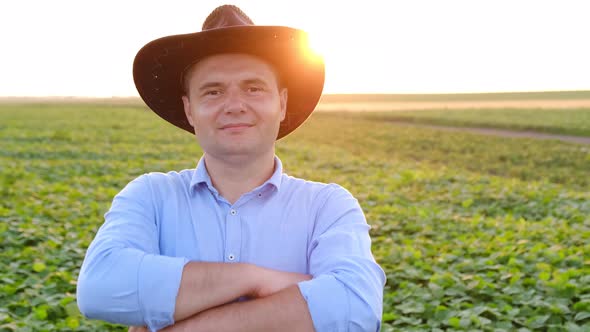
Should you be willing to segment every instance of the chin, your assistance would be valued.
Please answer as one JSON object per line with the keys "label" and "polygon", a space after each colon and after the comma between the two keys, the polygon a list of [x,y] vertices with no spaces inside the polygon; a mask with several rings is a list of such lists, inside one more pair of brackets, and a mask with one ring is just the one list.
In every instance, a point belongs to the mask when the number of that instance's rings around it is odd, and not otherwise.
{"label": "chin", "polygon": [[241,143],[231,144],[225,145],[217,149],[221,154],[230,155],[246,155],[255,154],[257,149],[255,145],[250,144],[246,144],[243,142],[239,142]]}

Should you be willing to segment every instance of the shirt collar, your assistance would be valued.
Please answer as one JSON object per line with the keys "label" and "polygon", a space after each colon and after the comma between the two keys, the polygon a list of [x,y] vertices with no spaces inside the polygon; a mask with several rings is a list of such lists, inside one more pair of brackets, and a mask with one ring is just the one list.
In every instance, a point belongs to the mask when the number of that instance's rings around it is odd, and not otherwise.
{"label": "shirt collar", "polygon": [[[217,193],[217,190],[213,187],[211,179],[206,168],[204,154],[200,159],[194,172],[190,183],[190,187],[192,190],[196,190],[200,184],[204,184],[213,192]],[[256,191],[260,190],[270,185],[275,187],[277,191],[280,189],[282,178],[283,169],[281,160],[275,154],[274,158],[275,168],[273,173],[270,178],[261,185],[253,190]]]}
{"label": "shirt collar", "polygon": [[204,154],[200,159],[198,163],[195,171],[193,174],[190,185],[191,189],[194,190],[202,183],[206,184],[209,189],[216,191],[212,184],[212,182],[206,168]]}
{"label": "shirt collar", "polygon": [[275,154],[274,159],[275,165],[275,169],[272,175],[261,187],[263,187],[267,184],[273,185],[277,190],[277,192],[280,188],[282,177],[283,172],[283,168],[281,160]]}

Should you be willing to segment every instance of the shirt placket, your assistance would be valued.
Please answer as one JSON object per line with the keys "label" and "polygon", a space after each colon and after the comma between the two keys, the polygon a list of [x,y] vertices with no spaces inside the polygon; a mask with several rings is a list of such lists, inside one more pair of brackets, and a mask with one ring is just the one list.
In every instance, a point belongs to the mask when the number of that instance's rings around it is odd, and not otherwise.
{"label": "shirt placket", "polygon": [[241,259],[241,252],[242,228],[240,222],[240,213],[237,208],[231,207],[227,213],[226,218],[226,243],[224,255],[224,261],[231,263],[239,262]]}

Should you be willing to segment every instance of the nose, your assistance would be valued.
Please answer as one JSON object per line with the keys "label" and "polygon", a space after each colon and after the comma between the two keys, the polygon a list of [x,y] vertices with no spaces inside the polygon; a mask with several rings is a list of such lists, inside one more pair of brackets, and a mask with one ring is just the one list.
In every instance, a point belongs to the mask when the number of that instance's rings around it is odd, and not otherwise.
{"label": "nose", "polygon": [[230,88],[226,93],[226,98],[224,108],[225,113],[232,113],[245,112],[246,108],[243,97],[240,90],[236,88]]}

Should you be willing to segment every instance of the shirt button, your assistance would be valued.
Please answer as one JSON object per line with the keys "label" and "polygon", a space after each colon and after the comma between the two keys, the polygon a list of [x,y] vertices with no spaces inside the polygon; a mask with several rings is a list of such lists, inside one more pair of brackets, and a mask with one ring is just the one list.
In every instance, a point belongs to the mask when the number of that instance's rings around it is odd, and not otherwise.
{"label": "shirt button", "polygon": [[231,262],[232,261],[235,259],[235,256],[232,254],[229,254],[228,258]]}
{"label": "shirt button", "polygon": [[231,210],[230,211],[231,216],[232,215],[236,215],[237,213],[237,211],[233,209]]}

